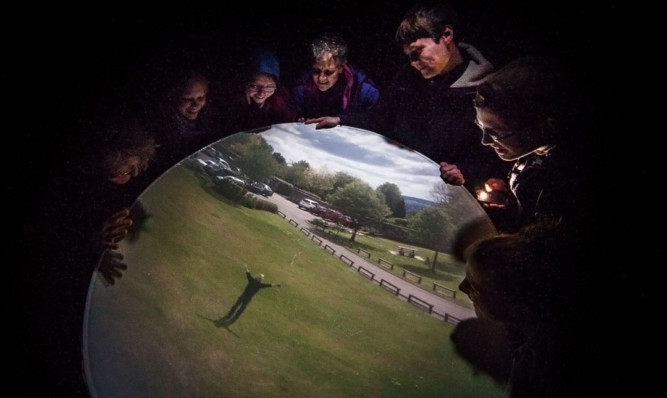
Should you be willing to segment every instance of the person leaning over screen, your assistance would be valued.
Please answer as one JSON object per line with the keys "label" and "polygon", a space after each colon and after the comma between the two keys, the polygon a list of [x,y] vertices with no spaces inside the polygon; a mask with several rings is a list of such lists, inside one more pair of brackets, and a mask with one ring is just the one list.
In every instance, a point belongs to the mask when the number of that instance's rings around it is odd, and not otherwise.
{"label": "person leaning over screen", "polygon": [[317,129],[346,125],[370,130],[421,153],[435,162],[447,159],[459,166],[466,174],[464,185],[470,192],[475,192],[489,176],[504,176],[509,169],[508,165],[496,158],[492,152],[482,146],[475,135],[474,109],[470,106],[475,94],[475,89],[495,68],[474,46],[458,42],[459,20],[456,11],[442,3],[418,3],[405,14],[395,33],[396,42],[407,57],[408,62],[394,76],[375,106],[367,110],[307,119],[305,124],[314,124]]}
{"label": "person leaning over screen", "polygon": [[[477,138],[481,130],[481,144],[493,149],[498,158],[513,165],[506,178],[491,178],[486,181],[489,192],[483,192],[480,196],[482,205],[499,215],[495,220],[504,220],[496,226],[502,230],[512,230],[545,217],[557,219],[573,217],[584,203],[582,194],[585,183],[581,160],[579,137],[573,133],[577,123],[575,100],[576,96],[570,87],[571,78],[562,64],[553,58],[542,56],[523,56],[509,63],[496,72],[477,88],[474,104],[478,129]],[[440,163],[441,176],[446,183],[459,186],[467,177],[466,172],[455,162],[443,157]],[[485,194],[491,194],[502,200],[484,200]]]}
{"label": "person leaning over screen", "polygon": [[292,90],[292,94],[297,110],[297,115],[300,120],[309,119],[320,116],[334,115],[339,116],[346,113],[360,111],[372,108],[379,101],[380,93],[376,85],[365,72],[351,65],[348,61],[348,45],[341,35],[336,33],[327,33],[310,40],[308,47],[309,51],[310,67],[301,77]]}

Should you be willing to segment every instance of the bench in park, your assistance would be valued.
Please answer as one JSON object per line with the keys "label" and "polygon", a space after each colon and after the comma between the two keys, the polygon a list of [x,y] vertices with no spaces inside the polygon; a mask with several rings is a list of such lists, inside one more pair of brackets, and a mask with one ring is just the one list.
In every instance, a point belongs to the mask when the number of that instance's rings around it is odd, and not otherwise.
{"label": "bench in park", "polygon": [[403,256],[414,257],[415,257],[416,251],[416,249],[400,246],[398,248],[398,254]]}

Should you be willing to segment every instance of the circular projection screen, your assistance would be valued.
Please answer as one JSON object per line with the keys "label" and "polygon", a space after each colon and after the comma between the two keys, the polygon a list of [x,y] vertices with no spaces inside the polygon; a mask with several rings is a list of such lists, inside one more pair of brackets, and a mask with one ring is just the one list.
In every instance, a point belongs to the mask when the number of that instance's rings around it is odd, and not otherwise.
{"label": "circular projection screen", "polygon": [[393,144],[374,132],[345,127],[316,131],[313,126],[295,123],[235,134],[199,150],[170,169],[141,194],[134,205],[135,225],[117,251],[107,253],[100,262],[122,261],[129,268],[111,284],[97,274],[91,280],[85,316],[83,358],[87,383],[92,397],[413,397],[418,396],[503,397],[501,388],[457,356],[449,338],[458,321],[475,316],[470,302],[457,288],[464,275],[464,264],[457,253],[471,241],[496,232],[478,202],[464,189],[443,184],[436,164],[419,153]]}

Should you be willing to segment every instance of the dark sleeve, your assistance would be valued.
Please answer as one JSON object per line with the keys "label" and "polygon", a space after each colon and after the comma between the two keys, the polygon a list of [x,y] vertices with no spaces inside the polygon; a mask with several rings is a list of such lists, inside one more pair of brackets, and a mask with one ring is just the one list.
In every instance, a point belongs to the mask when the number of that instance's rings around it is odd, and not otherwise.
{"label": "dark sleeve", "polygon": [[380,96],[379,90],[375,86],[368,82],[363,82],[361,88],[361,109],[369,109],[375,106],[379,102]]}
{"label": "dark sleeve", "polygon": [[401,96],[404,90],[402,80],[403,82],[402,74],[399,73],[383,91],[381,96],[377,91],[377,103],[371,108],[363,111],[351,112],[340,116],[340,124],[344,126],[350,126],[364,129],[378,133],[386,136],[390,136],[390,131],[395,122],[396,109],[400,101]]}
{"label": "dark sleeve", "polygon": [[521,207],[522,218],[530,220],[543,216],[559,219],[564,216],[568,216],[582,199],[580,189],[576,183],[576,177],[568,178],[567,173],[563,172],[564,165],[559,162],[549,162],[538,166],[534,165],[526,167],[517,179],[518,183],[515,189],[515,193]]}
{"label": "dark sleeve", "polygon": [[304,117],[305,113],[304,105],[305,101],[304,85],[302,81],[299,80],[289,91],[290,97],[291,102],[295,113],[296,118]]}

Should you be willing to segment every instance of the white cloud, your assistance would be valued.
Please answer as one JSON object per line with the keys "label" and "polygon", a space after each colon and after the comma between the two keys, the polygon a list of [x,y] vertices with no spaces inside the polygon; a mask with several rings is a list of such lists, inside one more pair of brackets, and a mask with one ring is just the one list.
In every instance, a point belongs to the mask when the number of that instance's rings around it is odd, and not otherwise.
{"label": "white cloud", "polygon": [[304,160],[317,170],[325,170],[333,173],[341,171],[361,179],[374,188],[386,182],[394,183],[399,187],[403,195],[429,200],[433,199],[430,192],[435,185],[445,185],[440,178],[437,164],[419,153],[390,143],[381,135],[365,130],[343,126],[327,129],[316,130],[313,125],[298,123],[275,125],[270,129],[261,133],[267,142],[290,163]]}

